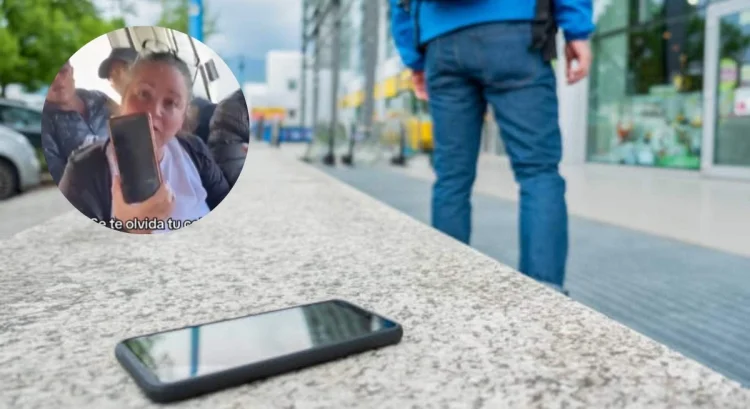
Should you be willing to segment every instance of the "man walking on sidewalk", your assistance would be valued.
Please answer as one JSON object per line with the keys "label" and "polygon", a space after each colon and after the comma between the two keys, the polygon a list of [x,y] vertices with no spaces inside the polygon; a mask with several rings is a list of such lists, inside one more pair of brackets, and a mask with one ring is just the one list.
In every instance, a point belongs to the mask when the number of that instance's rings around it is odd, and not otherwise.
{"label": "man walking on sidewalk", "polygon": [[435,228],[467,244],[471,235],[471,193],[475,179],[483,118],[488,104],[492,106],[516,179],[520,186],[520,272],[563,291],[568,245],[568,219],[565,198],[565,182],[557,169],[563,152],[559,125],[555,74],[550,61],[555,55],[555,35],[559,24],[564,34],[568,84],[576,83],[587,75],[591,60],[588,38],[594,30],[592,0],[390,0],[393,38],[402,60],[412,71],[415,91],[418,97],[428,99],[434,128],[434,167],[436,174],[432,200],[432,223]]}

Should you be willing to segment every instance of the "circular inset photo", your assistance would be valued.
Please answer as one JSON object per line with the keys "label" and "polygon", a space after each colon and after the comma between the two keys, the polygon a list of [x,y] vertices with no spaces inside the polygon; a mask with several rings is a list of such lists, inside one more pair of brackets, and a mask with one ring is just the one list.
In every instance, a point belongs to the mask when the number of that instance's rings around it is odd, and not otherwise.
{"label": "circular inset photo", "polygon": [[226,197],[236,182],[244,165],[250,133],[248,104],[237,80],[222,59],[206,45],[184,33],[166,28],[148,26],[119,29],[94,39],[79,50],[64,64],[49,87],[42,113],[42,149],[50,175],[65,197],[84,215],[103,226],[127,233],[152,234],[174,231],[194,223],[215,209]]}

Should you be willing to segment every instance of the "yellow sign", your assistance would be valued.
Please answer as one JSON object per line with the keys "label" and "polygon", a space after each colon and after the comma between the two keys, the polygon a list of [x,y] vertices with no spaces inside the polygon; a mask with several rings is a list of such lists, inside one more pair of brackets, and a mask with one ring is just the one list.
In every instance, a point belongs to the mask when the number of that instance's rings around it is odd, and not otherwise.
{"label": "yellow sign", "polygon": [[350,103],[350,95],[346,95],[339,100],[339,105],[341,108],[345,108],[349,107]]}
{"label": "yellow sign", "polygon": [[354,107],[359,107],[364,101],[364,93],[362,90],[358,91],[353,94],[352,105]]}
{"label": "yellow sign", "polygon": [[364,94],[362,90],[353,92],[345,96],[340,100],[339,105],[344,108],[355,108],[362,104],[364,100]]}
{"label": "yellow sign", "polygon": [[398,93],[398,77],[394,76],[386,79],[382,84],[382,97],[386,98],[395,97]]}
{"label": "yellow sign", "polygon": [[[411,89],[411,75],[410,71],[404,71],[398,75],[389,77],[382,81],[375,84],[373,91],[373,95],[376,100],[391,98],[397,96],[399,92],[403,90],[406,83],[406,89]],[[343,96],[339,102],[340,107],[345,108],[355,108],[363,104],[365,98],[365,94],[364,90],[359,90]]]}
{"label": "yellow sign", "polygon": [[404,70],[399,74],[398,87],[398,91],[411,90],[413,87],[411,71],[409,70]]}
{"label": "yellow sign", "polygon": [[286,109],[279,107],[252,107],[252,116],[257,118],[257,117],[261,116],[269,118],[272,117],[284,117],[286,113]]}

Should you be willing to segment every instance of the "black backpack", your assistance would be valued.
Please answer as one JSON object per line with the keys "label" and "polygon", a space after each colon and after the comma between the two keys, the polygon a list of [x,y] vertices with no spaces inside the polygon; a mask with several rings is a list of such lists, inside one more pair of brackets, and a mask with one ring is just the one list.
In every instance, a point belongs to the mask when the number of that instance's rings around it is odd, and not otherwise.
{"label": "black backpack", "polygon": [[[557,57],[557,45],[556,36],[558,27],[553,14],[554,10],[554,0],[536,0],[536,12],[532,27],[532,42],[531,49],[541,51],[546,61],[551,61]],[[415,37],[418,44],[419,34],[419,16],[420,6],[422,1],[456,1],[454,0],[399,0],[399,6],[407,12],[411,14],[412,3],[416,3],[413,17],[415,21]],[[424,53],[424,47],[420,45],[420,51]]]}

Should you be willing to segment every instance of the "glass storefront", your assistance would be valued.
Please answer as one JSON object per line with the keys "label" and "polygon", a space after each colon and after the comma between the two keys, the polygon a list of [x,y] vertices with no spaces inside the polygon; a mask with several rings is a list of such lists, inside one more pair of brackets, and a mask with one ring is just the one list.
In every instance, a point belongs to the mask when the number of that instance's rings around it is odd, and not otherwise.
{"label": "glass storefront", "polygon": [[[592,40],[594,59],[591,72],[587,158],[592,162],[688,169],[700,169],[704,135],[704,87],[707,1],[693,0],[617,0],[600,3],[603,9],[597,24],[597,33]],[[746,73],[750,67],[750,28],[741,20],[750,18],[745,12],[723,19],[721,49],[722,79],[718,106],[719,128],[714,152],[722,161],[735,163],[749,157],[748,151],[740,152],[738,147],[749,140],[742,133],[748,134],[747,118],[726,120],[733,108],[738,95],[744,92],[742,82],[750,80]]]}
{"label": "glass storefront", "polygon": [[646,0],[622,0],[610,2],[599,21],[597,34],[592,42],[595,59],[592,67],[587,155],[590,161],[621,164],[696,169],[700,168],[702,130],[702,92],[704,27],[705,17],[702,8],[691,6],[687,0],[668,1]]}

